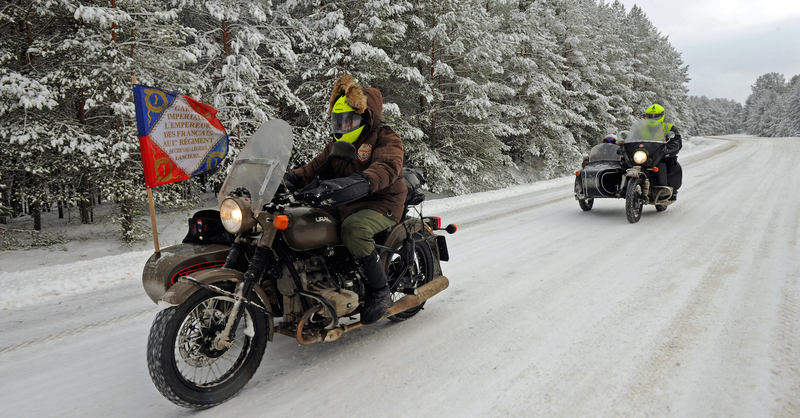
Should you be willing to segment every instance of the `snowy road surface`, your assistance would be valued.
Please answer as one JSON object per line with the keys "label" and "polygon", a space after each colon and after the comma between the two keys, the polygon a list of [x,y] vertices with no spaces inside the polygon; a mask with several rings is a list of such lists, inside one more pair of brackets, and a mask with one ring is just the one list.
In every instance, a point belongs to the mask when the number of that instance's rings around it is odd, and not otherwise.
{"label": "snowy road surface", "polygon": [[549,181],[508,193],[494,192],[427,202],[426,211],[460,225],[459,233],[447,237],[452,261],[442,265],[451,287],[430,301],[420,315],[403,323],[384,322],[344,335],[338,342],[305,346],[277,334],[253,380],[234,399],[211,410],[194,413],[165,401],[151,383],[145,362],[145,340],[156,309],[141,289],[140,276],[148,251],[0,274],[0,336],[0,415],[36,417],[183,416],[210,417],[258,416],[281,417],[443,417],[624,416],[727,417],[800,416],[800,187],[800,139],[733,138],[683,151],[684,185],[677,203],[661,214],[647,205],[638,224],[627,223],[623,200],[597,199],[591,212],[582,212],[572,197],[572,177]]}

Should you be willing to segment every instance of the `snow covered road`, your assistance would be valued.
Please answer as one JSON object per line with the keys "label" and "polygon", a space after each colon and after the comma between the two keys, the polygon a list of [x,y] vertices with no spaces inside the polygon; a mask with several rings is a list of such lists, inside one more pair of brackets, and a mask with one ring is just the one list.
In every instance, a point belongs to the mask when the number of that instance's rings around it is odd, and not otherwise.
{"label": "snow covered road", "polygon": [[[678,202],[660,214],[647,205],[638,224],[627,223],[623,200],[597,199],[591,212],[582,212],[572,196],[572,177],[501,191],[430,201],[424,211],[460,225],[458,234],[447,236],[452,260],[442,265],[451,287],[430,301],[420,315],[403,323],[382,323],[346,334],[338,342],[301,346],[291,339],[277,334],[253,380],[232,400],[211,410],[194,413],[168,403],[151,383],[145,362],[146,338],[156,308],[141,289],[140,273],[149,251],[0,274],[0,310],[0,413],[5,416],[147,417],[320,416],[448,417],[565,416],[800,416],[800,192],[796,184],[800,176],[800,139],[731,138],[725,141],[712,141],[683,151],[684,183]],[[35,290],[49,288],[47,296],[36,296]]]}

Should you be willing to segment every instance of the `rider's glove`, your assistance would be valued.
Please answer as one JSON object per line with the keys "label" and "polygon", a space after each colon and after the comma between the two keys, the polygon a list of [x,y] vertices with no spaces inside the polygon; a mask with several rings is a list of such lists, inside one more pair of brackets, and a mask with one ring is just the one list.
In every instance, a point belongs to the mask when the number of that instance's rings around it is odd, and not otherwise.
{"label": "rider's glove", "polygon": [[347,204],[370,194],[371,190],[368,178],[363,172],[357,172],[348,177],[321,181],[318,186],[311,188],[305,188],[296,193],[298,199],[312,206],[337,206]]}
{"label": "rider's glove", "polygon": [[300,188],[305,183],[302,177],[298,175],[291,171],[284,173],[282,181],[279,185],[277,193],[280,194],[287,193],[291,193]]}

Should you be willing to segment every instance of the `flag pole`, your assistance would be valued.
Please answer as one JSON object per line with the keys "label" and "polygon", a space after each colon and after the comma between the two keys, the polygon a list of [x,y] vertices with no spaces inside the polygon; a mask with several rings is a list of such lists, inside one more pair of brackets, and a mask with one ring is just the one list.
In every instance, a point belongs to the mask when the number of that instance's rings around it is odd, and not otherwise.
{"label": "flag pole", "polygon": [[151,187],[147,187],[148,200],[151,218],[153,236],[155,249],[155,253],[156,255],[160,254],[160,250],[159,246],[157,228],[152,191]]}
{"label": "flag pole", "polygon": [[[151,218],[152,230],[154,242],[155,252],[156,256],[160,254],[159,242],[158,241],[157,225],[154,206],[154,201],[153,197],[152,190],[149,186],[146,186],[147,191],[150,214]],[[132,76],[131,79],[132,84],[138,84],[136,76]]]}

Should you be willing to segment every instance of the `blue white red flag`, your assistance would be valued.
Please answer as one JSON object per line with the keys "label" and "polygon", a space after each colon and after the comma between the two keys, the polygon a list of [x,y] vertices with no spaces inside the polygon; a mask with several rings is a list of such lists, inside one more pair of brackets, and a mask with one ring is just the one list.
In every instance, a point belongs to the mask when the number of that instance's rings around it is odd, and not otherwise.
{"label": "blue white red flag", "polygon": [[161,185],[184,180],[216,168],[227,154],[228,148],[228,137],[225,129],[216,117],[217,110],[209,105],[180,94],[142,85],[134,84],[133,88],[137,125],[146,185],[150,188]]}

